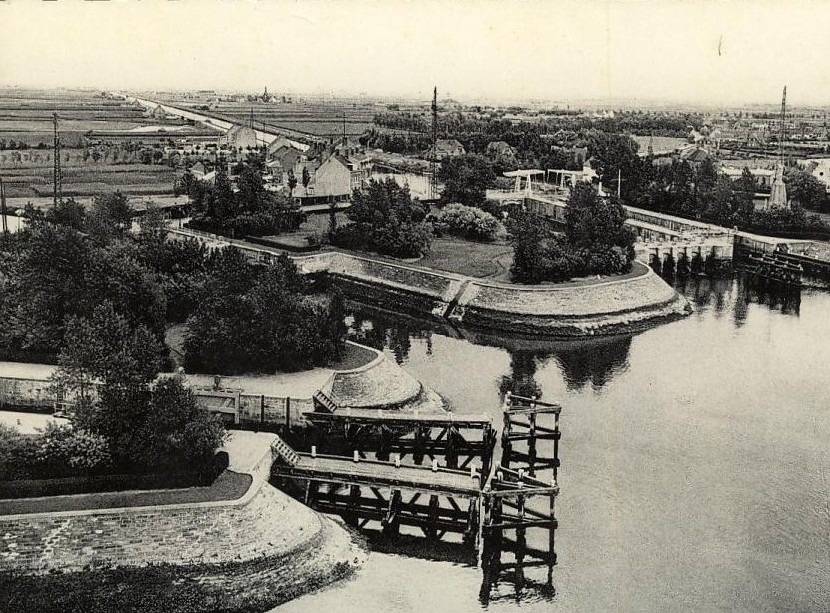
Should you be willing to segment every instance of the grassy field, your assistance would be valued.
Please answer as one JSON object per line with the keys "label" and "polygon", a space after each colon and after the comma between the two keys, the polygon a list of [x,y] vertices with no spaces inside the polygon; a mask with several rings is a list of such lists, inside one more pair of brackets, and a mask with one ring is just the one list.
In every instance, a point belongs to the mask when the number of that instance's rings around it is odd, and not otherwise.
{"label": "grassy field", "polygon": [[512,262],[513,250],[509,244],[501,243],[487,243],[448,238],[434,239],[430,251],[425,257],[416,263],[419,265],[478,278],[490,278],[504,275],[509,269]]}
{"label": "grassy field", "polygon": [[[136,164],[114,165],[97,164],[80,167],[68,167],[63,170],[63,192],[65,196],[82,196],[113,192],[119,190],[129,194],[173,194],[173,187],[177,174],[176,170],[164,165],[144,165]],[[47,196],[52,194],[52,164],[24,169],[0,169],[0,174],[6,186],[7,197]]]}
{"label": "grassy field", "polygon": [[[343,134],[343,121],[345,115],[345,129],[347,135],[356,136],[364,133],[372,124],[375,108],[367,104],[323,103],[300,102],[288,104],[265,104],[256,102],[248,103],[243,102],[233,103],[210,104],[209,113],[214,113],[242,123],[248,123],[253,112],[255,124],[287,129],[319,137],[337,137]],[[169,102],[182,107],[197,108],[205,103],[199,103],[178,101],[174,99]]]}

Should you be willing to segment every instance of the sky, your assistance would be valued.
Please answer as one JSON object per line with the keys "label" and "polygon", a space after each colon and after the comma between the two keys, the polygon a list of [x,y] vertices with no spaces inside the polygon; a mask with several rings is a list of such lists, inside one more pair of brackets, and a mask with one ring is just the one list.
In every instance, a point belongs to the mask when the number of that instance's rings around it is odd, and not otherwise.
{"label": "sky", "polygon": [[830,2],[791,0],[710,1],[706,0],[574,1],[400,0],[372,1],[136,0],[31,2],[9,0],[0,4],[0,85],[51,87],[91,87],[110,90],[203,89],[261,92],[265,85],[273,93],[360,94],[428,100],[435,85],[441,95],[465,101],[499,101],[533,99],[567,103],[585,100],[690,102],[716,105],[752,103],[780,104],[782,86],[788,85],[788,102],[795,105],[830,106]]}

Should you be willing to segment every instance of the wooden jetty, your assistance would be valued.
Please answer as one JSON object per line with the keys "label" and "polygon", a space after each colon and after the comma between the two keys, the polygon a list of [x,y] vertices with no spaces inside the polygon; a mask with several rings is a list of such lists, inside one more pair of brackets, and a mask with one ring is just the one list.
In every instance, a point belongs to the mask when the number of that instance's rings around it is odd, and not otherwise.
{"label": "wooden jetty", "polygon": [[485,472],[489,472],[489,463],[495,437],[492,421],[488,416],[447,412],[433,413],[404,413],[392,410],[351,409],[347,408],[329,412],[308,412],[303,415],[319,432],[318,440],[332,442],[337,438],[352,450],[356,450],[363,458],[372,453],[377,460],[388,460],[394,453],[402,460],[409,456],[414,464],[420,465],[427,459],[443,459],[446,466],[450,468],[468,469],[477,459]]}
{"label": "wooden jetty", "polygon": [[[557,526],[554,506],[559,490],[557,479],[561,405],[508,394],[496,425],[489,416],[446,412],[424,413],[342,408],[329,397],[315,398],[315,411],[303,414],[315,430],[322,449],[334,438],[351,449],[351,456],[320,453],[316,444],[307,452],[297,453],[281,440],[275,446],[276,460],[272,472],[278,483],[294,483],[298,497],[317,510],[342,516],[346,522],[360,528],[378,524],[385,537],[395,538],[403,525],[419,529],[428,539],[441,539],[448,534],[460,534],[466,544],[473,547],[488,582],[494,581],[506,571],[523,581],[525,568],[539,566],[548,567],[548,587],[552,589],[552,570],[556,562],[554,532]],[[530,530],[545,530],[547,537],[527,542]],[[537,473],[551,471],[550,480],[543,480]]]}

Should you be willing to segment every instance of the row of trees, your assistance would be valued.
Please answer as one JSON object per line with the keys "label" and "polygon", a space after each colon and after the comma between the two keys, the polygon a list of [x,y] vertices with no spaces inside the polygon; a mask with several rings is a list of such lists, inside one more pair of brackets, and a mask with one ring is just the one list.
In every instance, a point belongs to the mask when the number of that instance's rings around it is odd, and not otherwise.
{"label": "row of trees", "polygon": [[188,324],[184,362],[190,370],[227,373],[291,370],[325,364],[339,357],[344,345],[343,308],[339,295],[321,290],[301,276],[286,257],[271,265],[252,264],[234,247],[208,253],[195,241],[167,240],[165,221],[154,211],[141,219],[135,233],[128,200],[121,193],[97,199],[89,212],[70,199],[42,215],[30,207],[24,230],[0,239],[0,350],[0,359],[56,363],[59,368],[53,384],[59,393],[73,393],[81,398],[73,430],[53,428],[34,439],[0,431],[0,471],[22,478],[87,473],[175,470],[206,465],[223,435],[222,426],[197,407],[192,393],[180,377],[158,376],[171,366],[164,335],[169,324],[184,321]]}

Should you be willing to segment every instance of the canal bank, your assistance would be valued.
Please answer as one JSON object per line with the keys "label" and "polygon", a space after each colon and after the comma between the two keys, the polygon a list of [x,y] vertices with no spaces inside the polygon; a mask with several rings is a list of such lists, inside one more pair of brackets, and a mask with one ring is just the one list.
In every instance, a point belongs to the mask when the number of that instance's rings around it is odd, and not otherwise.
{"label": "canal bank", "polygon": [[229,471],[250,476],[250,487],[237,499],[205,502],[112,508],[95,508],[96,493],[54,498],[71,500],[67,506],[82,507],[86,499],[91,509],[22,513],[0,516],[0,584],[4,595],[3,611],[64,611],[96,604],[96,610],[209,610],[241,611],[262,610],[349,575],[365,560],[364,544],[340,524],[305,507],[269,484],[276,435],[234,432],[228,441]]}
{"label": "canal bank", "polygon": [[[693,312],[689,302],[645,265],[635,261],[631,273],[617,277],[580,279],[560,284],[525,285],[512,283],[498,283],[473,277],[421,267],[415,264],[376,259],[339,251],[328,251],[317,254],[291,257],[303,273],[327,273],[347,296],[369,305],[425,317],[430,317],[469,327],[523,334],[574,337],[634,333],[683,317]],[[214,248],[232,245],[238,247],[255,261],[268,261],[280,255],[280,251],[237,240],[185,230],[170,228],[172,236],[195,238]]]}

